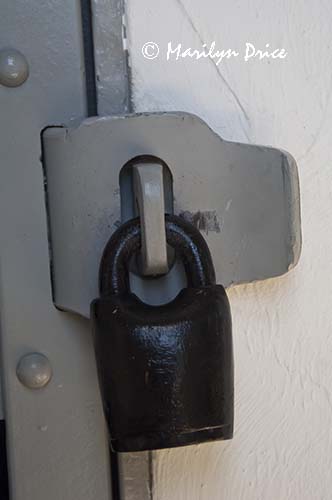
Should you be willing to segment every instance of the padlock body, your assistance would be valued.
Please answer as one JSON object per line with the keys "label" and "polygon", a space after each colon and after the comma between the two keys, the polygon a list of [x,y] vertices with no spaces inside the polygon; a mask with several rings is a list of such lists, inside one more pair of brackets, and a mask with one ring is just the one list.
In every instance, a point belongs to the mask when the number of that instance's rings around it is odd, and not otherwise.
{"label": "padlock body", "polygon": [[197,288],[186,288],[169,304],[162,306],[150,306],[143,303],[133,294],[116,295],[97,299],[92,303],[91,310],[98,373],[104,408],[109,430],[112,449],[119,452],[138,451],[172,447],[223,439],[230,439],[233,434],[233,358],[231,317],[229,304],[224,288],[220,285]]}

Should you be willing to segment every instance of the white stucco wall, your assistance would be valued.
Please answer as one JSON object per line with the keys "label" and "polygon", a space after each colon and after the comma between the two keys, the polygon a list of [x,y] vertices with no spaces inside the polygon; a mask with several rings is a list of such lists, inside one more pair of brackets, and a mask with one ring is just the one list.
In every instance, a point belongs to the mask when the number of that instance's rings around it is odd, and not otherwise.
{"label": "white stucco wall", "polygon": [[[129,37],[136,109],[140,111],[157,110],[186,110],[200,115],[223,137],[230,140],[270,145],[288,150],[298,162],[301,189],[303,248],[299,265],[285,277],[236,288],[229,291],[233,315],[236,377],[236,403],[235,436],[232,441],[163,451],[155,454],[155,500],[329,500],[332,496],[332,279],[332,236],[331,221],[332,199],[331,97],[332,85],[332,4],[327,0],[281,0],[208,0],[204,2],[200,0],[128,0]],[[166,61],[167,41],[198,49],[215,41],[218,48],[232,48],[243,53],[246,41],[262,49],[268,42],[272,48],[283,47],[289,52],[285,60],[249,60],[246,64],[241,56],[222,62],[217,69],[211,60]],[[160,44],[160,57],[154,60],[143,59],[141,46],[148,40]]]}

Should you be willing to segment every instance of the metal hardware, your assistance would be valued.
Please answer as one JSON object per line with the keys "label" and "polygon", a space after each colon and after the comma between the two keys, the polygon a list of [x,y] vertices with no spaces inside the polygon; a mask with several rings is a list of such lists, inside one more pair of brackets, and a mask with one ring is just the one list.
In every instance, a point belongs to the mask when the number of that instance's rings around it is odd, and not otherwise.
{"label": "metal hardware", "polygon": [[18,51],[14,49],[4,49],[0,51],[0,84],[9,87],[17,87],[23,84],[27,79],[29,75],[29,68],[28,63],[24,55]]}
{"label": "metal hardware", "polygon": [[[272,148],[233,143],[222,140],[198,117],[184,113],[153,113],[116,117],[90,118],[78,126],[46,129],[43,136],[45,166],[52,246],[54,294],[55,303],[62,309],[74,311],[86,317],[90,315],[90,304],[98,292],[97,276],[100,258],[110,232],[114,231],[120,223],[119,178],[121,168],[135,157],[149,154],[162,159],[172,171],[174,191],[175,213],[190,221],[203,232],[214,258],[218,280],[228,286],[274,277],[285,273],[297,263],[300,253],[301,241],[299,189],[296,163],[288,153]],[[64,240],[71,244],[63,245]]]}
{"label": "metal hardware", "polygon": [[215,271],[207,244],[198,229],[177,216],[166,216],[166,229],[167,241],[175,250],[184,265],[188,284],[172,302],[159,307],[146,305],[128,290],[129,276],[128,264],[131,256],[137,252],[141,245],[141,225],[138,218],[127,222],[114,233],[105,247],[100,266],[100,297],[91,304],[91,313],[98,370],[105,415],[108,423],[112,447],[119,452],[138,451],[165,448],[221,439],[231,439],[233,432],[233,364],[231,322],[229,303],[223,287],[215,284]]}
{"label": "metal hardware", "polygon": [[121,500],[153,500],[153,479],[154,475],[153,466],[153,452],[143,452],[118,454],[120,483],[120,496]]}
{"label": "metal hardware", "polygon": [[167,273],[168,269],[168,263],[165,224],[165,210],[164,197],[163,174],[163,169],[162,165],[147,163],[145,164],[138,164],[133,166],[134,172],[134,191],[140,217],[142,233],[141,259],[143,275],[158,275]]}
{"label": "metal hardware", "polygon": [[21,383],[28,388],[33,389],[39,389],[44,387],[48,384],[51,379],[52,375],[52,368],[50,363],[47,357],[42,354],[38,353],[29,353],[22,357],[19,362],[17,366],[17,376]]}
{"label": "metal hardware", "polygon": [[114,115],[131,112],[131,102],[128,61],[128,55],[126,45],[126,33],[124,4],[124,0],[91,0],[92,26],[92,31],[94,52],[93,57],[94,57],[96,81],[97,114],[101,116],[106,115]]}
{"label": "metal hardware", "polygon": [[[100,404],[96,387],[95,370],[87,323],[72,316],[55,311],[51,301],[45,204],[42,194],[43,174],[38,159],[41,155],[40,132],[48,125],[70,123],[72,119],[80,120],[87,115],[86,98],[88,93],[88,107],[93,108],[93,89],[85,89],[84,72],[91,74],[92,60],[86,59],[85,69],[82,51],[82,35],[80,11],[86,2],[73,1],[58,8],[50,1],[29,0],[16,6],[11,1],[4,4],[0,21],[0,39],[3,47],[14,46],[22,50],[31,65],[29,82],[13,93],[3,85],[0,89],[3,98],[1,114],[3,156],[7,157],[3,166],[0,187],[0,215],[3,239],[7,243],[1,250],[1,320],[2,368],[7,434],[8,454],[12,497],[16,500],[46,497],[51,500],[79,498],[103,500],[110,497],[107,455]],[[98,111],[100,115],[130,111],[130,104],[125,52],[122,46],[122,30],[123,6],[120,0],[91,0],[96,67]],[[50,354],[55,371],[54,382],[39,394],[27,391],[19,384],[15,372],[17,356],[26,352],[27,348],[40,349]],[[151,454],[124,454],[119,458],[122,477],[121,490],[126,500],[151,498]],[[200,227],[219,227],[213,211],[196,206],[193,210],[184,213]],[[289,204],[294,203],[294,215],[298,209],[298,200],[292,197],[297,190],[296,173],[284,168],[286,187],[294,183],[285,199],[286,212],[290,215]],[[290,227],[299,219],[295,216],[290,218],[289,242],[283,249],[295,248],[293,265],[299,252],[299,224],[293,232]],[[39,419],[49,422],[48,429],[42,436],[35,423]],[[242,254],[247,240],[246,235],[238,250]],[[96,248],[90,246],[90,258],[94,261]],[[121,219],[116,208],[112,224]],[[22,29],[28,17],[30,30]],[[135,477],[133,482],[130,471],[133,463]],[[73,217],[73,224],[81,223],[80,218]],[[225,209],[232,206],[226,198]],[[209,233],[209,240],[219,234]],[[106,236],[97,234],[95,241]],[[78,383],[83,377],[87,385]],[[119,185],[112,181],[115,191]],[[17,100],[9,99],[14,94]]]}

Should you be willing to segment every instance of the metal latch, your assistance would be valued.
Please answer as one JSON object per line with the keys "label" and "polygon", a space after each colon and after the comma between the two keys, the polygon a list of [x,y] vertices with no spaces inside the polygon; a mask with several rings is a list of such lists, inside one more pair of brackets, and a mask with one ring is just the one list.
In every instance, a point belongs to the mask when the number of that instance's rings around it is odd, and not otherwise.
{"label": "metal latch", "polygon": [[[47,128],[43,135],[45,172],[52,247],[52,266],[55,304],[61,309],[70,310],[88,317],[91,300],[98,295],[98,267],[102,251],[110,235],[122,221],[120,207],[127,203],[126,199],[120,200],[120,178],[123,167],[137,157],[151,156],[168,166],[173,183],[174,199],[174,213],[188,219],[200,229],[207,241],[214,259],[218,281],[228,286],[265,279],[284,274],[298,262],[301,245],[299,187],[296,162],[288,153],[278,149],[224,141],[198,117],[185,113],[151,113],[116,117],[89,118],[77,126]],[[165,272],[166,268],[165,244],[161,219],[162,203],[160,170],[146,169],[143,165],[135,167],[135,187],[141,213],[146,214],[147,206],[155,210],[154,218],[145,219],[146,272]],[[149,175],[156,195],[143,198],[141,194],[145,186],[149,186]],[[170,287],[168,299],[177,292],[169,272],[163,279]],[[161,241],[155,242],[155,234]]]}

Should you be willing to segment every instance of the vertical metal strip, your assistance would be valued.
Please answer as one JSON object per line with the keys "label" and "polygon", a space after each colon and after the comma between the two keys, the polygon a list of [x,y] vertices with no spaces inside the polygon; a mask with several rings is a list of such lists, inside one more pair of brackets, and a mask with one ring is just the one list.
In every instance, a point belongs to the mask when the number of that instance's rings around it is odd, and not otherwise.
{"label": "vertical metal strip", "polygon": [[118,454],[119,458],[120,488],[121,496],[121,500],[153,500],[153,464],[152,462],[153,452],[138,452],[136,453],[126,453]]}
{"label": "vertical metal strip", "polygon": [[131,108],[129,74],[127,53],[125,45],[125,25],[124,4],[123,0],[91,0],[92,12],[93,39],[97,96],[97,107],[98,115],[119,115],[130,112]]}
{"label": "vertical metal strip", "polygon": [[[132,105],[130,87],[130,72],[126,42],[126,34],[124,0],[91,0],[92,14],[93,38],[97,99],[97,109],[98,115],[121,115],[132,111]],[[142,453],[118,454],[120,492],[121,500],[150,500],[152,496],[151,481],[152,473],[151,469],[152,455],[148,452]]]}

